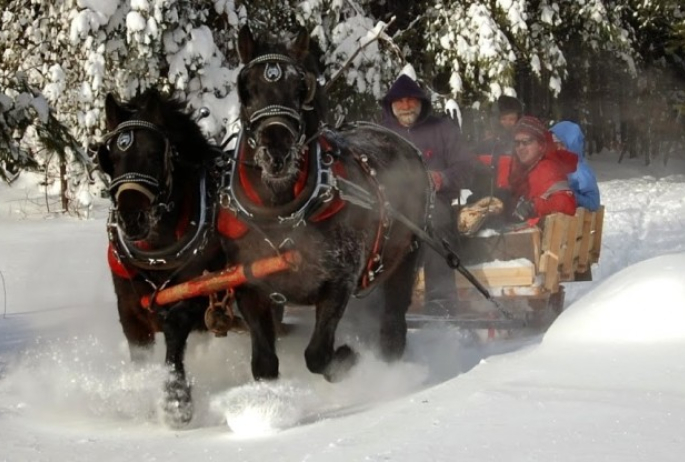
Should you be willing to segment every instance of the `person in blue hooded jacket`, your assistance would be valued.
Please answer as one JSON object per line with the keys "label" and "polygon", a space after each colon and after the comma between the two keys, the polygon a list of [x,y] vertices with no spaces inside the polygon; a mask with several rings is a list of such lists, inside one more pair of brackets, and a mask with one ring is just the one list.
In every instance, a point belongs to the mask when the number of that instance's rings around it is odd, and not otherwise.
{"label": "person in blue hooded jacket", "polygon": [[600,194],[595,174],[585,159],[584,154],[584,136],[578,124],[568,121],[561,121],[553,126],[550,130],[559,146],[558,147],[565,149],[577,155],[579,159],[576,171],[573,172],[568,175],[569,184],[576,198],[577,205],[591,211],[597,211],[600,205]]}

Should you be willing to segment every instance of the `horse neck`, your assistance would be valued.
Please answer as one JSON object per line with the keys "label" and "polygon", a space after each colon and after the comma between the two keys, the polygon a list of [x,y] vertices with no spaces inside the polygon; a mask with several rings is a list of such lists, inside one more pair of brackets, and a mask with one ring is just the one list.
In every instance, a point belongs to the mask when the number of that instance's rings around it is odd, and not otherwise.
{"label": "horse neck", "polygon": [[188,167],[180,167],[175,169],[172,179],[172,190],[168,201],[169,209],[162,212],[159,222],[156,227],[156,233],[158,238],[162,244],[167,244],[175,242],[186,232],[191,221],[195,219],[198,213],[200,188],[200,171],[195,171],[188,173]]}

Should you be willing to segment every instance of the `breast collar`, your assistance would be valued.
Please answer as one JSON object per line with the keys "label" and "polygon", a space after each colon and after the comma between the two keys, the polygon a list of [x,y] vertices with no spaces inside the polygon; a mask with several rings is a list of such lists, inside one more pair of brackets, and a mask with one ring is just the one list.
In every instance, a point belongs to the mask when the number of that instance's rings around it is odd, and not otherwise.
{"label": "breast collar", "polygon": [[[237,217],[247,222],[262,222],[266,221],[284,226],[296,227],[305,224],[308,220],[312,221],[313,215],[326,212],[330,205],[335,203],[337,188],[335,170],[340,170],[330,149],[325,140],[313,140],[307,147],[307,162],[314,162],[315,185],[307,197],[302,197],[302,191],[307,178],[299,178],[294,187],[296,198],[292,201],[300,203],[295,210],[281,214],[264,214],[259,212],[265,207],[258,203],[258,197],[250,185],[241,180],[241,165],[239,160],[243,134],[241,133],[237,141],[236,149],[229,159],[229,167],[224,175],[220,195],[220,206],[233,212]],[[236,192],[238,187],[243,188],[246,199],[241,200]],[[322,142],[326,143],[326,148],[322,150]],[[336,211],[341,210],[341,205]],[[327,217],[333,214],[327,213]]]}

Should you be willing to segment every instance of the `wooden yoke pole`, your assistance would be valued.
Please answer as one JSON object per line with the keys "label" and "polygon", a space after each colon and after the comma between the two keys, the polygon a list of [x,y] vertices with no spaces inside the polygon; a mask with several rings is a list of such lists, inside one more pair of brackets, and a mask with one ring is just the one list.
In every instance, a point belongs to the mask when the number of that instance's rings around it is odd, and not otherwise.
{"label": "wooden yoke pole", "polygon": [[[179,301],[200,296],[205,296],[241,285],[251,279],[261,279],[269,275],[297,267],[301,261],[301,256],[299,252],[294,250],[285,252],[278,256],[258,260],[249,265],[247,273],[243,265],[234,266],[218,272],[206,274],[194,279],[159,291],[154,298],[154,303],[158,305],[165,305]],[[151,296],[143,296],[141,300],[141,306],[146,309],[151,308]]]}

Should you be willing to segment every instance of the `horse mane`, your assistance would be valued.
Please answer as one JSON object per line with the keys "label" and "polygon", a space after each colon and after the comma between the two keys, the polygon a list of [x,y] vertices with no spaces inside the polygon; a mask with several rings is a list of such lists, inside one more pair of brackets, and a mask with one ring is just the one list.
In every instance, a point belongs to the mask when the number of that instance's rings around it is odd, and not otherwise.
{"label": "horse mane", "polygon": [[149,88],[134,97],[125,105],[128,110],[140,116],[144,116],[164,130],[170,141],[176,148],[179,155],[183,161],[196,164],[209,160],[214,156],[211,146],[196,123],[186,111],[186,104],[178,99],[168,94],[159,92],[156,88]]}

